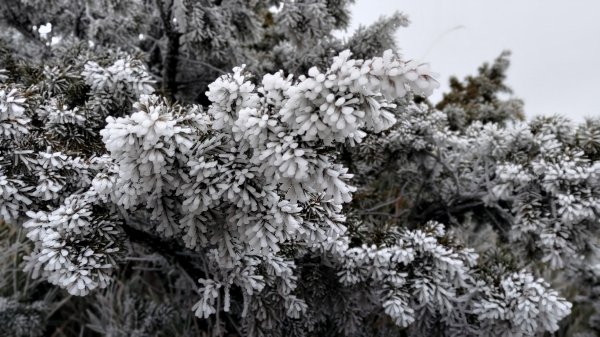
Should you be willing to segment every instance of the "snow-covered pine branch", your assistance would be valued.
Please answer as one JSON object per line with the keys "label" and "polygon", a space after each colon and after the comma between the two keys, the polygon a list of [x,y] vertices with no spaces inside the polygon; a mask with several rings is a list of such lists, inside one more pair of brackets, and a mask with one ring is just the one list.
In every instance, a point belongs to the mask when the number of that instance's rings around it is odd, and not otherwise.
{"label": "snow-covered pine branch", "polygon": [[[600,126],[594,119],[577,127],[558,117],[521,122],[522,102],[502,99],[506,54],[455,89],[438,107],[416,103],[438,86],[427,65],[405,60],[389,49],[394,29],[407,23],[400,13],[360,32],[347,42],[331,38],[331,30],[347,26],[347,1],[281,1],[273,10],[261,2],[231,1],[121,1],[72,1],[75,11],[60,11],[66,2],[27,1],[10,3],[20,8],[45,8],[64,20],[52,24],[51,34],[64,34],[64,45],[45,47],[43,65],[0,61],[0,220],[26,229],[28,241],[25,271],[82,298],[68,303],[80,303],[95,331],[150,335],[170,324],[189,327],[188,335],[229,333],[253,336],[315,335],[382,336],[402,333],[418,336],[536,336],[568,327],[572,303],[593,302],[596,267]],[[33,310],[32,327],[37,327],[37,305],[20,305],[24,298],[3,300],[0,313]],[[140,54],[145,60],[105,48],[115,44]],[[82,43],[69,41],[71,32],[87,40]],[[42,20],[36,14],[23,11],[23,18]],[[127,304],[110,301],[117,293]],[[142,328],[130,323],[144,316]],[[186,334],[175,328],[164,335]],[[243,62],[230,73],[222,71]],[[168,65],[169,85],[163,76]]]}

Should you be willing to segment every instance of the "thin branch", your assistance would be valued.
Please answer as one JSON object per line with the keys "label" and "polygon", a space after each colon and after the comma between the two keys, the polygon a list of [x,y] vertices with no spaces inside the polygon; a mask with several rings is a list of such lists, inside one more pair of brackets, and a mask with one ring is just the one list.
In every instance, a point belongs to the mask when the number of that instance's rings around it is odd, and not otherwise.
{"label": "thin branch", "polygon": [[196,280],[206,277],[206,272],[191,262],[191,258],[183,257],[183,259],[179,253],[188,250],[175,240],[168,240],[160,238],[152,234],[126,223],[122,227],[129,238],[131,242],[137,243],[148,247],[176,264],[193,279]]}
{"label": "thin branch", "polygon": [[438,164],[442,165],[451,176],[455,183],[455,189],[456,189],[455,193],[457,196],[461,194],[461,190],[460,186],[459,179],[455,171],[450,168],[446,163],[442,161],[441,156],[441,154],[438,148],[438,154],[436,154],[429,152],[423,152],[427,155],[435,159]]}
{"label": "thin branch", "polygon": [[384,207],[395,203],[403,198],[403,196],[401,196],[394,199],[390,200],[387,201],[374,206],[371,208],[367,209],[360,213],[368,213]]}
{"label": "thin branch", "polygon": [[227,74],[228,72],[222,69],[216,67],[208,63],[198,60],[191,59],[179,56],[178,55],[177,59],[183,61],[190,63],[204,66],[218,72],[222,74]]}
{"label": "thin branch", "polygon": [[171,20],[172,1],[168,6],[168,10],[165,11],[162,0],[156,0],[155,3],[158,8],[163,25],[165,30],[165,34],[168,40],[166,53],[163,62],[163,91],[174,101],[178,89],[176,81],[177,77],[180,48],[180,38],[182,34],[173,27]]}

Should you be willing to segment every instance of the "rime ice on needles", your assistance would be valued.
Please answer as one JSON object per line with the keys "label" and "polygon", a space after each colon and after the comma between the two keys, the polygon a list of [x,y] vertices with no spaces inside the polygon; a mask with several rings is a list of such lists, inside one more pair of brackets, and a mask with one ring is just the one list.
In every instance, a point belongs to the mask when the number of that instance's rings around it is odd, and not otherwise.
{"label": "rime ice on needles", "polygon": [[86,119],[84,115],[80,112],[78,107],[70,109],[67,105],[61,104],[54,99],[52,99],[47,106],[42,107],[44,111],[42,114],[45,119],[46,124],[45,127],[50,130],[56,127],[61,124],[69,124],[84,127],[86,123]]}
{"label": "rime ice on needles", "polygon": [[29,302],[21,302],[16,298],[0,297],[0,334],[4,336],[19,337],[38,337],[43,336],[45,328],[45,316],[48,310],[47,304],[43,301]]}
{"label": "rime ice on needles", "polygon": [[[348,249],[342,258],[342,270],[338,274],[342,283],[350,285],[362,282],[384,289],[383,302],[384,311],[400,326],[407,327],[416,320],[415,313],[424,306],[431,310],[446,314],[453,310],[460,298],[456,298],[460,288],[469,284],[473,278],[471,269],[475,264],[477,256],[472,250],[447,248],[438,242],[446,234],[442,224],[429,222],[424,230],[404,231],[396,234],[395,243],[384,247],[369,246],[365,245]],[[412,289],[408,293],[405,289]]]}
{"label": "rime ice on needles", "polygon": [[[76,295],[83,295],[94,289],[104,287],[108,284],[118,249],[122,242],[122,238],[118,238],[120,231],[110,212],[100,206],[108,199],[99,197],[93,187],[108,189],[108,185],[92,183],[97,173],[101,178],[110,164],[102,165],[81,153],[68,142],[76,137],[75,127],[85,132],[84,140],[93,140],[100,126],[96,123],[104,116],[95,112],[116,113],[113,108],[126,106],[141,93],[151,91],[151,80],[142,63],[131,58],[124,58],[105,69],[96,64],[82,73],[92,89],[87,100],[79,106],[67,106],[65,102],[73,100],[73,95],[85,96],[86,84],[78,72],[84,67],[82,59],[68,66],[47,66],[40,70],[39,79],[25,90],[12,83],[0,84],[0,151],[2,155],[0,162],[0,221],[20,224],[29,209],[28,216],[34,217],[24,226],[30,230],[29,237],[36,247],[28,258],[27,269]],[[91,168],[90,161],[96,163]],[[83,147],[94,145],[87,143]]]}
{"label": "rime ice on needles", "polygon": [[118,109],[129,108],[128,104],[134,103],[139,96],[150,94],[154,92],[153,84],[155,83],[142,62],[129,56],[118,59],[112,64],[107,67],[103,67],[96,62],[90,61],[85,64],[83,72],[81,73],[87,85],[91,86],[92,96],[92,100],[91,104],[97,109],[105,114],[114,109]]}
{"label": "rime ice on needles", "polygon": [[[107,117],[107,127],[101,132],[105,145],[116,165],[116,178],[106,177],[106,182],[100,183],[100,176],[96,180],[97,186],[101,188],[102,192],[109,192],[114,202],[126,209],[131,209],[143,203],[148,209],[153,209],[153,220],[166,216],[162,197],[171,195],[181,183],[180,179],[170,175],[176,162],[184,163],[189,159],[185,156],[193,146],[194,132],[206,130],[205,121],[195,115],[194,108],[182,115],[180,107],[168,105],[162,97],[143,95],[134,107],[137,111],[129,116],[117,118]],[[179,230],[169,220],[162,230],[168,235],[172,235]],[[112,190],[105,189],[106,184],[111,184]]]}
{"label": "rime ice on needles", "polygon": [[92,206],[96,201],[95,191],[91,191],[80,195],[75,194],[65,200],[62,206],[49,213],[40,211],[36,212],[30,211],[26,214],[32,219],[25,223],[24,227],[29,229],[28,238],[35,242],[34,252],[28,257],[26,269],[31,271],[34,278],[44,276],[49,282],[66,289],[70,294],[82,296],[97,288],[103,288],[108,285],[115,263],[115,258],[119,253],[119,247],[118,238],[119,232],[113,219],[93,213]]}
{"label": "rime ice on needles", "polygon": [[111,65],[107,67],[103,67],[95,62],[88,61],[82,74],[86,80],[87,84],[91,86],[94,92],[99,92],[106,91],[115,93],[120,92],[124,89],[132,91],[133,94],[138,97],[144,94],[148,94],[154,91],[152,85],[154,82],[142,63],[138,60],[129,57],[124,59],[119,59]]}
{"label": "rime ice on needles", "polygon": [[289,98],[281,110],[282,121],[286,122],[302,136],[303,140],[310,141],[320,139],[327,143],[348,141],[361,143],[366,127],[377,132],[387,129],[395,123],[395,118],[389,110],[396,107],[390,102],[394,99],[403,97],[410,90],[416,93],[428,95],[439,86],[426,66],[404,61],[388,49],[383,56],[363,61],[350,59],[351,53],[346,50],[334,59],[331,68],[323,73],[316,68],[311,68],[307,77],[301,76],[298,83],[286,91]]}
{"label": "rime ice on needles", "polygon": [[[311,68],[306,76],[295,78],[280,71],[255,81],[244,66],[214,81],[206,94],[211,103],[206,112],[198,106],[179,106],[151,93],[152,80],[140,61],[132,59],[86,62],[68,69],[46,67],[40,76],[45,78],[23,102],[21,87],[2,85],[1,113],[2,139],[16,155],[0,160],[0,217],[11,220],[29,208],[28,235],[35,245],[26,268],[78,296],[108,285],[122,242],[119,217],[143,219],[139,227],[150,235],[184,245],[203,271],[194,312],[203,319],[240,318],[245,329],[270,333],[292,328],[313,334],[322,325],[335,327],[341,333],[361,333],[372,314],[386,313],[390,330],[406,329],[416,335],[426,335],[432,326],[460,335],[492,335],[507,331],[525,335],[556,329],[556,323],[569,312],[569,305],[541,281],[533,281],[528,273],[502,273],[490,281],[472,250],[457,244],[440,223],[426,221],[447,216],[437,206],[449,203],[448,219],[455,225],[451,207],[462,207],[463,197],[482,208],[498,206],[511,233],[527,233],[554,268],[564,267],[563,256],[577,252],[580,235],[574,228],[592,228],[597,202],[598,166],[585,159],[594,149],[594,128],[579,131],[577,138],[564,124],[557,121],[505,128],[492,124],[475,123],[464,131],[449,131],[445,114],[408,101],[416,94],[429,94],[437,84],[426,66],[404,61],[390,50],[382,56],[364,60],[352,59],[349,52],[342,52],[329,68]],[[357,160],[354,153],[376,153],[381,147],[401,163],[392,176],[417,172],[401,195],[410,203],[425,199],[435,207],[414,208],[394,201],[395,215],[384,223],[371,219],[372,204],[360,210],[371,172],[383,166]],[[88,128],[94,140],[105,119],[107,123],[100,135],[108,154],[77,157],[70,147],[50,137],[61,127],[67,132],[73,127]],[[47,143],[20,148],[26,131],[40,132]],[[71,83],[82,87],[76,107],[64,104]],[[585,141],[585,152],[574,150],[568,139]],[[354,184],[362,188],[360,200],[353,200]],[[355,212],[342,210],[350,201],[359,207]],[[415,195],[410,188],[428,178]],[[331,303],[332,294],[343,296],[341,303]],[[6,122],[21,119],[22,123],[5,127]],[[352,162],[352,172],[340,163]],[[488,308],[493,304],[502,309],[502,313]],[[178,28],[188,24],[178,18]]]}
{"label": "rime ice on needles", "polygon": [[6,221],[13,221],[19,218],[23,205],[28,205],[32,203],[31,199],[27,195],[27,190],[26,185],[23,181],[16,179],[11,179],[7,177],[1,165],[0,166],[0,218]]}
{"label": "rime ice on needles", "polygon": [[[386,100],[403,97],[409,89],[425,94],[437,85],[426,68],[402,61],[389,50],[383,57],[365,61],[349,59],[350,53],[346,51],[334,60],[332,68],[323,74],[314,68],[309,70],[309,78],[302,76],[295,83],[291,76],[285,78],[281,72],[264,76],[259,87],[249,81],[243,67],[235,68],[233,74],[224,75],[210,85],[207,94],[212,103],[208,111],[214,121],[211,127],[231,136],[219,137],[203,142],[197,147],[190,173],[198,181],[182,188],[183,194],[190,197],[182,204],[194,212],[206,210],[224,197],[241,209],[231,216],[241,241],[250,244],[244,250],[266,256],[279,251],[279,245],[290,239],[301,237],[314,247],[330,247],[346,228],[337,224],[344,219],[339,215],[341,204],[351,202],[351,194],[355,189],[346,183],[353,176],[331,156],[315,153],[320,148],[325,149],[334,142],[343,142],[347,139],[359,142],[369,130],[379,132],[391,126],[396,121],[389,110],[395,107]],[[239,163],[248,166],[240,172],[246,184],[234,183],[239,189],[232,195],[222,189],[232,185],[224,179]],[[289,314],[294,317],[305,308],[297,299],[287,299]],[[203,316],[212,311],[211,298],[198,303],[197,308]],[[226,248],[223,256],[236,257],[231,248],[242,249],[238,243]],[[277,188],[289,201],[279,199],[269,190]],[[260,189],[251,181],[273,181]],[[239,194],[252,196],[246,201],[230,198]],[[306,207],[309,217],[301,217],[302,206]],[[211,188],[213,192],[197,189],[203,185]],[[299,207],[289,202],[303,202]],[[320,224],[317,219],[324,220],[326,225]],[[302,120],[304,112],[310,115]],[[186,192],[193,188],[193,193]]]}
{"label": "rime ice on needles", "polygon": [[22,94],[18,88],[0,85],[0,139],[5,138],[16,138],[20,135],[28,133],[27,125],[31,119],[25,115],[26,101]]}
{"label": "rime ice on needles", "polygon": [[[432,170],[433,174],[428,183],[435,187],[431,190],[435,200],[445,200],[446,206],[451,209],[468,201],[477,201],[485,206],[497,221],[509,230],[503,234],[515,244],[515,252],[526,253],[523,248],[542,250],[544,262],[553,269],[560,269],[567,265],[578,265],[583,257],[580,253],[594,251],[598,245],[587,232],[597,232],[597,208],[600,192],[598,188],[598,165],[576,142],[577,129],[559,117],[539,118],[529,123],[516,122],[509,126],[492,123],[474,122],[459,132],[450,131],[444,118],[430,124],[433,113],[428,116],[416,114],[405,115],[384,145],[389,149],[403,153],[409,153],[426,149],[432,154],[417,170]],[[413,174],[415,162],[410,160],[407,165],[399,162],[398,171],[408,172],[400,178],[409,181],[418,177]],[[428,130],[421,129],[421,125],[428,125]],[[416,147],[406,149],[405,144]],[[413,138],[412,133],[420,138]]]}
{"label": "rime ice on needles", "polygon": [[263,76],[262,85],[257,88],[247,80],[243,67],[235,68],[233,74],[222,76],[210,85],[207,96],[212,102],[208,112],[213,116],[215,129],[233,133],[233,138],[243,145],[246,138],[255,149],[252,161],[261,165],[270,178],[281,182],[287,190],[286,199],[303,202],[308,200],[307,192],[317,194],[324,192],[337,203],[349,202],[354,188],[343,182],[351,177],[344,168],[331,162],[331,158],[315,154],[318,140],[329,146],[336,142],[360,142],[368,130],[379,132],[388,128],[396,122],[390,110],[395,106],[386,100],[403,97],[409,89],[426,95],[438,85],[427,68],[410,62],[404,62],[390,51],[385,52],[383,56],[364,61],[350,59],[350,52],[346,51],[334,59],[332,67],[322,74],[315,68],[310,68],[309,77],[302,76],[295,82],[279,73]]}
{"label": "rime ice on needles", "polygon": [[0,83],[5,82],[8,78],[8,71],[5,69],[0,68]]}
{"label": "rime ice on needles", "polygon": [[[0,84],[0,143],[9,144],[23,136],[29,133],[29,128],[30,119],[26,114],[27,103],[19,88]],[[0,163],[0,219],[8,221],[13,221],[19,218],[23,206],[28,205],[32,202],[28,196],[29,189],[25,182],[19,177],[12,177],[6,176],[6,170],[11,166],[5,167]],[[0,162],[9,159],[5,157],[10,153],[2,151],[0,155]]]}
{"label": "rime ice on needles", "polygon": [[484,299],[476,303],[474,311],[482,322],[489,320],[494,322],[496,331],[503,331],[502,336],[535,336],[546,331],[553,332],[559,330],[558,322],[568,315],[571,310],[571,304],[559,296],[555,290],[550,289],[548,284],[541,279],[535,279],[531,274],[524,272],[508,275],[501,281],[500,288],[495,292],[484,295]]}

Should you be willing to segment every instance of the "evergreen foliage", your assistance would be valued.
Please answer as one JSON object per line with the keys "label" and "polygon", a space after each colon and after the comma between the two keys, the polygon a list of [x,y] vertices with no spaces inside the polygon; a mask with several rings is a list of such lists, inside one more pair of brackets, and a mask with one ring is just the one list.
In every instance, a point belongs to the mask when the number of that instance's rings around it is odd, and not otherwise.
{"label": "evergreen foliage", "polygon": [[398,12],[356,32],[347,39],[336,38],[332,32],[348,27],[350,0],[259,1],[214,0],[98,1],[6,0],[0,6],[0,125],[0,336],[492,336],[592,335],[600,331],[598,298],[598,231],[600,215],[600,122],[594,119],[577,126],[559,115],[524,121],[522,101],[506,96],[507,52],[463,82],[451,79],[451,91],[435,107],[425,99],[440,85],[427,65],[401,57],[392,35],[409,20]]}

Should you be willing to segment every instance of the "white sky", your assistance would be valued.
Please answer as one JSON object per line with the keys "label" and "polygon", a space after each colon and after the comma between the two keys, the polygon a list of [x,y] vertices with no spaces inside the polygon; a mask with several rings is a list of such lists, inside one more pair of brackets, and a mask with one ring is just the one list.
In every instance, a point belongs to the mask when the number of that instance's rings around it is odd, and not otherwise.
{"label": "white sky", "polygon": [[581,122],[586,116],[600,117],[600,0],[504,0],[500,1],[480,0],[356,0],[353,10],[353,19],[348,34],[361,24],[368,25],[383,15],[390,14],[397,10],[409,15],[412,24],[407,28],[402,28],[397,36],[398,45],[405,57],[428,62],[439,76],[442,87],[432,98],[437,102],[448,88],[448,76],[455,75],[462,79],[466,75],[476,73],[476,69],[485,61],[491,61],[505,49],[512,50],[511,65],[508,74],[508,84],[513,88],[515,96],[525,100],[525,110],[529,117],[540,114],[560,114]]}

